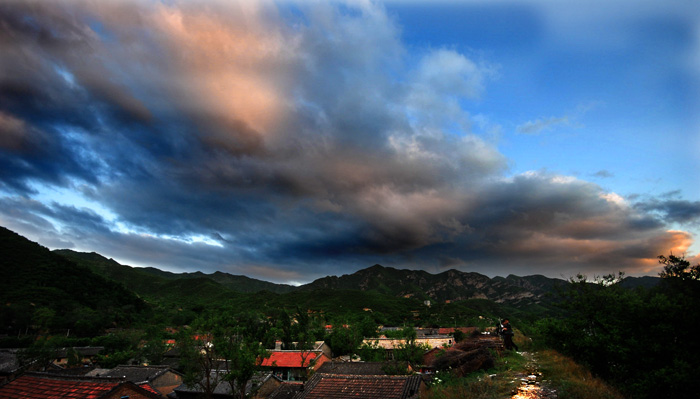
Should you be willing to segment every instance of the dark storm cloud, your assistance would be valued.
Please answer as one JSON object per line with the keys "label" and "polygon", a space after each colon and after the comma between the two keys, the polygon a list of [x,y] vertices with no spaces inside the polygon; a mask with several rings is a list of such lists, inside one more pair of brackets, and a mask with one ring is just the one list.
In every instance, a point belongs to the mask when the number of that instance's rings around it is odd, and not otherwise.
{"label": "dark storm cloud", "polygon": [[676,223],[688,225],[696,225],[700,224],[700,201],[690,201],[665,197],[667,198],[653,199],[643,202],[637,203],[636,207],[642,211],[647,212],[652,212],[660,214],[663,219],[670,223]]}
{"label": "dark storm cloud", "polygon": [[[95,251],[128,263],[183,270],[224,271],[280,281],[303,281],[329,274],[340,274],[376,263],[405,267],[459,267],[494,274],[493,265],[517,274],[573,272],[596,265],[637,268],[636,262],[648,255],[651,242],[675,243],[688,237],[669,236],[653,208],[628,207],[623,200],[593,184],[554,174],[530,173],[505,179],[508,161],[489,141],[470,132],[471,117],[463,107],[481,96],[498,67],[473,60],[451,49],[423,49],[411,62],[400,39],[400,30],[379,5],[298,4],[299,18],[265,3],[120,2],[11,2],[0,7],[1,50],[0,99],[0,185],[13,196],[3,197],[0,218],[7,227],[34,233],[45,245]],[[42,201],[32,185],[66,189],[99,206],[97,210]],[[531,122],[532,132],[566,122],[565,118]],[[694,215],[692,203],[685,214]]]}
{"label": "dark storm cloud", "polygon": [[[150,120],[150,112],[119,83],[115,83],[101,61],[97,49],[101,44],[95,34],[79,16],[52,4],[36,2],[10,2],[0,7],[0,36],[2,40],[2,74],[0,78],[0,127],[4,136],[14,136],[12,144],[5,139],[1,143],[3,171],[8,176],[2,180],[5,187],[23,193],[31,192],[28,181],[66,186],[74,179],[97,185],[101,174],[131,163],[130,156],[112,163],[122,140],[134,139],[131,134],[143,131],[142,125]],[[158,136],[144,138],[152,145],[158,141]],[[127,150],[131,155],[134,151],[133,147]]]}
{"label": "dark storm cloud", "polygon": [[455,264],[454,259],[461,259],[469,270],[475,270],[490,274],[495,266],[502,274],[506,271],[521,275],[528,270],[536,270],[551,275],[565,274],[572,275],[583,269],[600,273],[626,269],[632,271],[634,264],[660,250],[673,239],[662,231],[664,225],[658,220],[626,205],[620,199],[608,196],[595,184],[554,175],[533,173],[495,184],[482,190],[469,211],[465,211],[460,220],[467,228],[449,245],[439,244],[422,248],[416,253],[421,262],[437,265],[440,255],[452,260],[449,265]]}

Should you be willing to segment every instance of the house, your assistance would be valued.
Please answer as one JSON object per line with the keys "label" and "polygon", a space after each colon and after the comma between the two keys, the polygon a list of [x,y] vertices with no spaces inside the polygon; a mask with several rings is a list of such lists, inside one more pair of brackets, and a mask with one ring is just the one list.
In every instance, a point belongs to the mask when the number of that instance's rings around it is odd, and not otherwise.
{"label": "house", "polygon": [[413,369],[409,362],[332,362],[325,363],[315,372],[325,374],[358,375],[402,375],[413,372]]}
{"label": "house", "polygon": [[156,392],[121,379],[77,376],[67,376],[45,373],[30,372],[24,374],[0,387],[0,399],[39,399],[60,398],[83,399],[118,399],[126,397],[130,399],[161,399],[160,395]]}
{"label": "house", "polygon": [[[272,372],[260,372],[255,374],[247,384],[245,389],[246,393],[246,397],[257,399],[267,398],[282,384],[281,380],[274,376]],[[175,388],[170,396],[179,399],[200,399],[204,391],[200,386],[188,387],[186,384],[182,384]],[[218,383],[213,392],[212,399],[227,399],[234,398],[233,391],[231,385],[217,376],[213,376],[212,380],[216,379]]]}
{"label": "house", "polygon": [[70,356],[74,354],[78,356],[78,360],[81,365],[89,365],[95,363],[100,352],[104,350],[104,347],[98,346],[93,347],[81,347],[63,348],[55,350],[53,364],[57,366],[64,367],[68,366]]}
{"label": "house", "polygon": [[[363,340],[363,344],[373,348],[384,349],[385,351],[385,357],[387,360],[391,360],[395,359],[394,351],[408,344],[408,341],[404,339],[398,339],[382,337],[378,338],[367,338]],[[436,347],[449,347],[453,345],[454,336],[437,335],[435,336],[425,336],[416,338],[413,342],[414,345],[428,349]]]}
{"label": "house", "polygon": [[426,391],[427,387],[420,375],[400,376],[378,375],[347,375],[316,373],[305,385],[304,389],[293,398],[298,399],[343,399],[351,397],[355,399],[417,399]]}
{"label": "house", "polygon": [[475,333],[479,329],[476,327],[463,327],[451,328],[447,327],[449,328],[439,328],[438,330],[438,334],[443,335],[448,335],[452,334],[456,331],[460,331],[466,335],[470,335]]}
{"label": "house", "polygon": [[[332,350],[329,345],[326,344],[325,341],[315,341],[308,350],[313,351],[320,351],[324,353],[327,357],[332,358]],[[286,350],[296,350],[300,349],[298,342],[292,342],[290,347],[283,348],[283,341],[275,341],[275,351]]]}
{"label": "house", "polygon": [[304,387],[304,383],[292,382],[283,382],[280,386],[275,389],[266,399],[293,399],[298,393],[302,391]]}
{"label": "house", "polygon": [[[451,346],[453,343],[454,337],[445,335],[438,335],[436,336],[431,336],[419,337],[414,340],[415,345],[422,346],[434,347]],[[367,338],[363,340],[364,343],[371,346],[375,346],[386,349],[394,349],[406,344],[408,342],[404,339],[385,338],[379,337],[381,338]]]}
{"label": "house", "polygon": [[317,370],[320,366],[331,359],[321,351],[276,350],[270,352],[270,356],[264,359],[261,365],[268,368],[279,378],[284,381],[302,381],[306,380],[308,372]]}
{"label": "house", "polygon": [[425,352],[423,355],[422,365],[419,372],[426,374],[431,374],[435,372],[435,369],[431,366],[435,361],[439,357],[443,355],[449,349],[435,347]]}
{"label": "house", "polygon": [[163,359],[161,363],[170,367],[173,369],[179,369],[180,357],[180,350],[177,346],[169,349],[163,354]]}
{"label": "house", "polygon": [[13,379],[20,370],[20,363],[17,356],[18,349],[2,349],[0,352],[0,385],[7,380]]}
{"label": "house", "polygon": [[96,369],[86,374],[87,376],[106,377],[121,378],[139,385],[148,384],[164,396],[170,393],[183,383],[182,374],[171,369],[170,367],[161,365],[141,366],[121,365],[111,369]]}

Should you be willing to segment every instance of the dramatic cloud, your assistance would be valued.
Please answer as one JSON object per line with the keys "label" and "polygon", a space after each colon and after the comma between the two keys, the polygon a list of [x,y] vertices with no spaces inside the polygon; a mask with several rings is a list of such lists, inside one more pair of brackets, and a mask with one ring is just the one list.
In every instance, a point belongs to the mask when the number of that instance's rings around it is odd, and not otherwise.
{"label": "dramatic cloud", "polygon": [[[487,94],[490,80],[498,78],[500,67],[451,48],[422,47],[409,55],[398,24],[382,6],[372,3],[162,2],[9,2],[0,6],[0,223],[51,247],[95,251],[127,263],[177,270],[219,270],[277,281],[306,281],[323,275],[350,272],[374,263],[434,270],[455,267],[491,274],[527,274],[570,275],[583,270],[604,273],[614,271],[649,272],[649,261],[672,248],[688,248],[692,243],[689,233],[668,230],[665,221],[699,220],[697,202],[668,201],[635,206],[594,184],[555,173],[533,172],[508,176],[509,161],[492,141],[471,129],[474,119],[467,110]],[[565,117],[528,121],[516,130],[531,135],[570,121]],[[55,192],[71,193],[61,199],[49,200]]]}
{"label": "dramatic cloud", "polygon": [[645,212],[659,212],[665,221],[688,225],[700,225],[700,201],[691,201],[676,199],[653,199],[647,202],[639,203],[636,207]]}

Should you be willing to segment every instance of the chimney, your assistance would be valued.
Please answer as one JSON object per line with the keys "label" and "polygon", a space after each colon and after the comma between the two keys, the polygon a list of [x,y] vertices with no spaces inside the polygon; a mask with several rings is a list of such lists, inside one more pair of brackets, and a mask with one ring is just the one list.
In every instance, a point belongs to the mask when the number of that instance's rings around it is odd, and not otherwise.
{"label": "chimney", "polygon": [[275,350],[280,351],[278,350],[282,350],[282,341],[275,341]]}

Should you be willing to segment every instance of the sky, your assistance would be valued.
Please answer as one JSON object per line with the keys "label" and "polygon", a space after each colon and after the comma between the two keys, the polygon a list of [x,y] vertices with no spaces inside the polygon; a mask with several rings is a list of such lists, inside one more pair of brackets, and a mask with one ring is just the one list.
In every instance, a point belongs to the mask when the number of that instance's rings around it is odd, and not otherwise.
{"label": "sky", "polygon": [[557,278],[625,272],[628,276],[658,275],[658,255],[683,255],[695,264],[700,258],[700,2],[688,0],[356,1],[27,1],[12,0],[0,2],[0,224],[49,248],[96,252],[124,264],[178,272],[225,272],[279,283],[302,284],[323,276],[348,274],[375,264],[437,273],[453,269],[495,276],[540,274]]}

